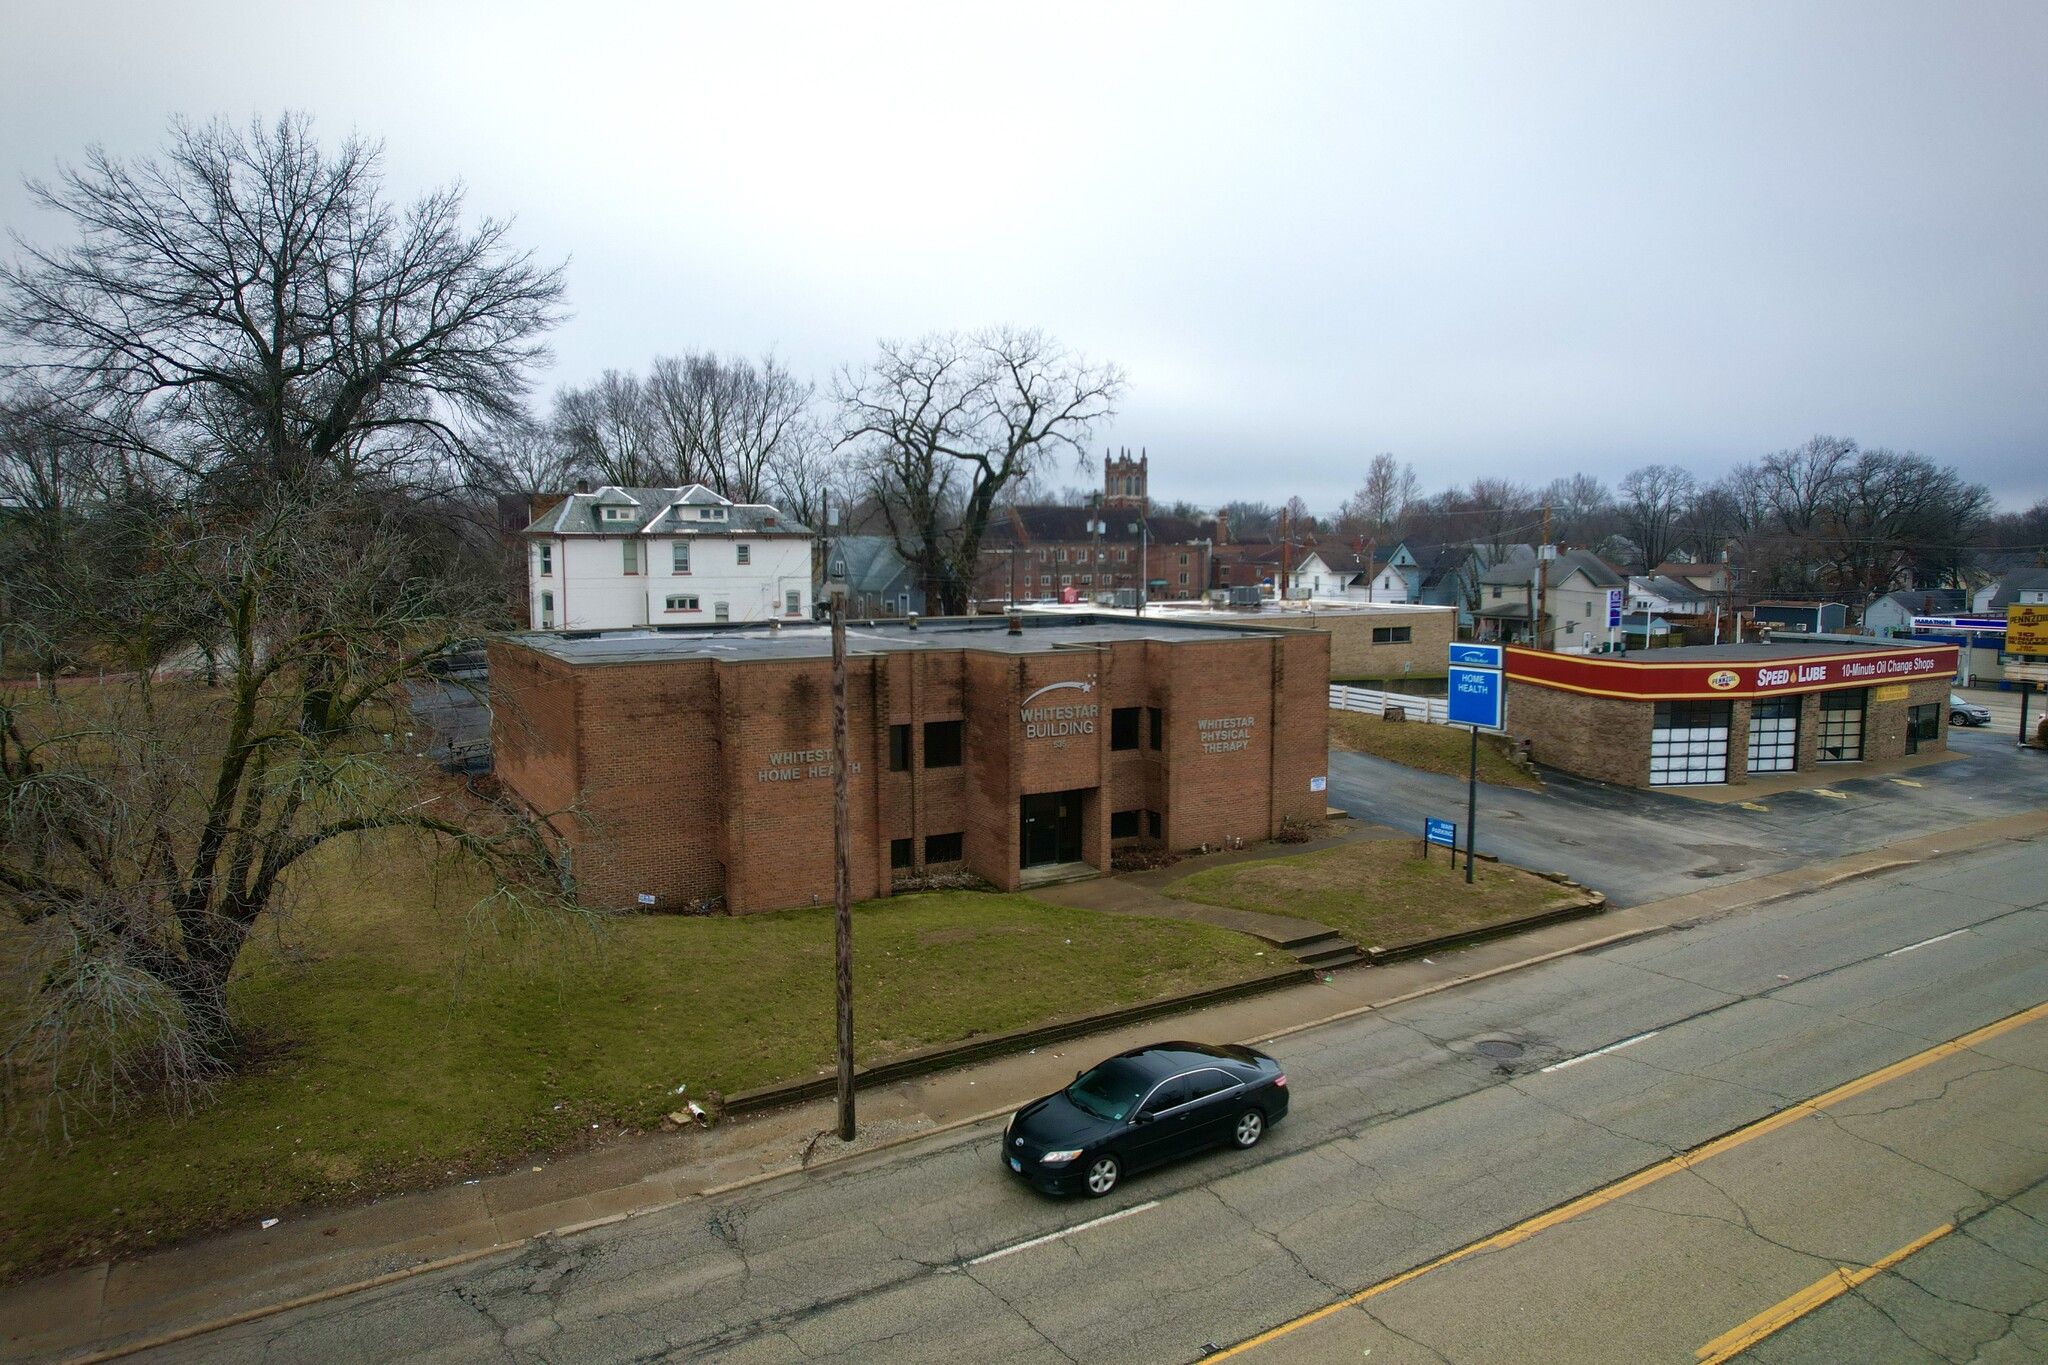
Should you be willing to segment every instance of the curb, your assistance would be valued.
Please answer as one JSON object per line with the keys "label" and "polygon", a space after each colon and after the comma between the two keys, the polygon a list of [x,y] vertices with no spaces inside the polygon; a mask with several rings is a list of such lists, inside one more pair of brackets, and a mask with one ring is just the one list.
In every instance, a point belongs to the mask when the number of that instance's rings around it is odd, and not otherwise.
{"label": "curb", "polygon": [[[921,1076],[966,1063],[980,1061],[1168,1015],[1182,1013],[1311,982],[1319,978],[1315,969],[1300,967],[1265,976],[1113,1010],[1074,1017],[921,1051],[857,1071],[853,1083],[856,1091]],[[721,1117],[750,1114],[836,1094],[836,1077],[823,1077],[756,1088],[726,1096],[721,1107]]]}
{"label": "curb", "polygon": [[1381,965],[1428,955],[1440,951],[1476,944],[1606,912],[1608,901],[1603,893],[1589,893],[1585,899],[1536,914],[1473,929],[1458,931],[1389,948],[1370,947],[1363,949],[1365,961],[1371,965]]}

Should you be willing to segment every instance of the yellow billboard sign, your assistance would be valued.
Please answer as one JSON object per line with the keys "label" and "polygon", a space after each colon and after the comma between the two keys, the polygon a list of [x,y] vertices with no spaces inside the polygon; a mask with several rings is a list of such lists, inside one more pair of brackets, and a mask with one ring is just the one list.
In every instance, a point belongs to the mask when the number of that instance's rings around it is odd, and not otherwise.
{"label": "yellow billboard sign", "polygon": [[2048,604],[2010,605],[2007,610],[2007,628],[2004,648],[2008,654],[2048,656]]}
{"label": "yellow billboard sign", "polygon": [[1872,689],[1870,693],[1870,700],[1874,702],[1884,702],[1908,700],[1909,688],[1905,683],[1880,686]]}

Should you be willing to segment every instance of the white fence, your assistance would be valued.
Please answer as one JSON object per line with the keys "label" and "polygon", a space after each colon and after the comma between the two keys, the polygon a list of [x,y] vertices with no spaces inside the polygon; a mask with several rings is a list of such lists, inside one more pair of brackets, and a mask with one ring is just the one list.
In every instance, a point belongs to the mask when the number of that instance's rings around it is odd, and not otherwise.
{"label": "white fence", "polygon": [[1334,683],[1329,689],[1329,705],[1333,709],[1383,716],[1389,706],[1401,709],[1409,720],[1448,724],[1448,700],[1356,687]]}

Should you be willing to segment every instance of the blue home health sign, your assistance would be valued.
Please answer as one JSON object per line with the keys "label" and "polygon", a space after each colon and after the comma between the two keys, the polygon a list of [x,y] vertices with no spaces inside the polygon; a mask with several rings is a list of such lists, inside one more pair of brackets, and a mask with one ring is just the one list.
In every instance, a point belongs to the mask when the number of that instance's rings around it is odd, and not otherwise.
{"label": "blue home health sign", "polygon": [[1498,729],[1502,726],[1503,690],[1501,673],[1491,669],[1451,666],[1448,671],[1448,720],[1452,723]]}
{"label": "blue home health sign", "polygon": [[1427,843],[1436,845],[1456,848],[1456,826],[1454,822],[1433,818],[1426,818],[1425,835]]}

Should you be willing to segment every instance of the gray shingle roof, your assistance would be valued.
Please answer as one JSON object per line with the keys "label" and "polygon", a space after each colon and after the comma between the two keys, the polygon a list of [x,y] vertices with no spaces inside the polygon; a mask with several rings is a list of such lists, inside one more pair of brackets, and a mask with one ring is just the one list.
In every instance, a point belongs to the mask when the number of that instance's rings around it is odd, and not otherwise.
{"label": "gray shingle roof", "polygon": [[2012,571],[2003,578],[1989,603],[1988,610],[1998,613],[2017,602],[2019,592],[2023,590],[2048,590],[2048,568],[2031,568]]}
{"label": "gray shingle roof", "polygon": [[[783,515],[769,504],[735,504],[700,483],[677,488],[627,488],[606,486],[589,493],[575,493],[535,519],[526,529],[526,534],[564,535],[687,534],[812,535],[811,529]],[[607,507],[628,508],[633,515],[623,520],[603,520],[598,509]]]}
{"label": "gray shingle roof", "polygon": [[[1625,581],[1615,570],[1589,551],[1572,549],[1562,551],[1549,562],[1544,583],[1552,588],[1565,583],[1575,572],[1583,573],[1595,587],[1622,587]],[[1482,584],[1523,585],[1533,582],[1536,559],[1515,559],[1495,566],[1481,575],[1479,580]]]}

